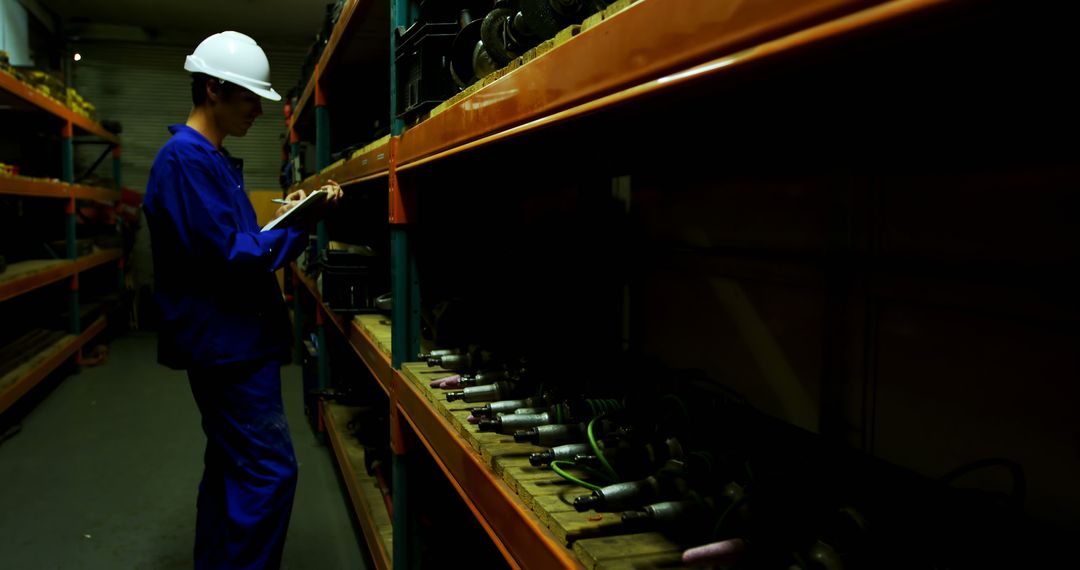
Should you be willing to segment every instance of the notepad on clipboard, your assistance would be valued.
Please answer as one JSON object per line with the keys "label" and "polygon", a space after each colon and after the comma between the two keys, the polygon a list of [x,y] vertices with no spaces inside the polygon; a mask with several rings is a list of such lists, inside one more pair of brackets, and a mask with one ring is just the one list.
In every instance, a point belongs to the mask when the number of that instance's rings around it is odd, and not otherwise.
{"label": "notepad on clipboard", "polygon": [[311,221],[312,217],[319,211],[317,206],[327,201],[330,192],[320,189],[312,192],[306,196],[295,206],[290,209],[282,215],[269,222],[260,230],[263,232],[278,228],[283,228],[301,225]]}

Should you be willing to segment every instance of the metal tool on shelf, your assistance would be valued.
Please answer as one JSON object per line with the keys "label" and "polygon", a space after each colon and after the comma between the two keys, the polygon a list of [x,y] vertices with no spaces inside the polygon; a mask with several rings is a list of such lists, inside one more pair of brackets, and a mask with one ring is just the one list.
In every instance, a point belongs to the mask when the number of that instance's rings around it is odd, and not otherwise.
{"label": "metal tool on shelf", "polygon": [[460,400],[468,403],[489,402],[501,400],[513,395],[516,389],[516,385],[509,382],[498,382],[488,385],[472,387],[467,388],[461,391],[451,392],[447,393],[447,401],[451,402]]}

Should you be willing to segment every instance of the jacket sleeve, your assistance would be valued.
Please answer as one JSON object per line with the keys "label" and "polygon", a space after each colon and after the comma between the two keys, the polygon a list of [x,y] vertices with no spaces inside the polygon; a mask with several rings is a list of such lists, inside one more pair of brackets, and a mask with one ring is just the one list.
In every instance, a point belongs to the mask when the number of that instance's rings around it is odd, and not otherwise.
{"label": "jacket sleeve", "polygon": [[165,202],[176,202],[165,206],[177,218],[176,226],[181,234],[187,234],[185,240],[195,257],[209,261],[214,265],[242,266],[257,271],[272,272],[284,266],[302,250],[307,238],[306,229],[285,228],[262,232],[257,229],[245,228],[241,214],[231,196],[230,181],[218,179],[201,160],[181,160],[174,158],[170,163],[171,171],[166,178],[176,183]]}

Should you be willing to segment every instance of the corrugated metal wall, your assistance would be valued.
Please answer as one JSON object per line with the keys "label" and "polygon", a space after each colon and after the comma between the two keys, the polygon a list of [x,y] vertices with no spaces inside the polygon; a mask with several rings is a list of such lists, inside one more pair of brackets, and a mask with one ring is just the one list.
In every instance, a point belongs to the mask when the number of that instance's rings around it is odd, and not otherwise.
{"label": "corrugated metal wall", "polygon": [[[124,186],[144,192],[154,156],[169,137],[167,125],[185,122],[191,107],[189,74],[183,70],[184,59],[196,46],[171,46],[114,42],[81,44],[82,60],[72,66],[73,83],[81,95],[96,106],[98,120],[116,120],[122,122],[122,174]],[[224,144],[232,154],[245,160],[246,185],[249,190],[278,188],[278,174],[281,164],[281,152],[285,131],[282,104],[264,100],[264,114],[244,138],[227,137]],[[267,53],[271,63],[272,83],[277,91],[283,94],[296,83],[306,48],[286,49],[268,48]],[[103,150],[100,146],[90,145],[77,150],[77,174],[83,172]],[[98,168],[97,174],[111,176],[111,163],[107,161]]]}
{"label": "corrugated metal wall", "polygon": [[[122,177],[124,186],[140,192],[145,191],[151,165],[158,150],[170,137],[166,126],[185,121],[191,109],[189,74],[183,70],[184,59],[196,46],[176,46],[122,42],[96,42],[80,44],[81,61],[72,65],[73,84],[82,96],[97,107],[97,120],[116,120],[122,123]],[[285,131],[282,102],[263,101],[264,114],[243,138],[227,137],[224,144],[233,155],[245,159],[245,181],[248,190],[279,188],[278,177]],[[307,47],[292,49],[265,48],[271,63],[271,81],[277,91],[283,95],[298,81],[300,69]],[[153,277],[153,268],[147,231],[141,229],[136,236],[131,266],[137,286],[151,284]],[[104,148],[99,145],[87,145],[76,148],[76,172],[79,176],[97,159]],[[111,178],[112,170],[110,159],[97,168],[96,174]]]}

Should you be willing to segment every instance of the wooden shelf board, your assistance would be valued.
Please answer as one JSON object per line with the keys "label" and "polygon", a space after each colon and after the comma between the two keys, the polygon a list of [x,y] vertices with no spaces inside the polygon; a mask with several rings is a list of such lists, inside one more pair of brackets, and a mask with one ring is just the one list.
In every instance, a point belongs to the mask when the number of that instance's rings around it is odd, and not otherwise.
{"label": "wooden shelf board", "polygon": [[323,401],[322,406],[325,423],[338,465],[346,484],[354,510],[361,524],[362,531],[377,568],[381,570],[392,570],[392,536],[393,532],[392,521],[386,507],[384,498],[375,477],[367,474],[364,461],[364,450],[347,432],[345,427],[350,421],[354,408],[330,402]]}

